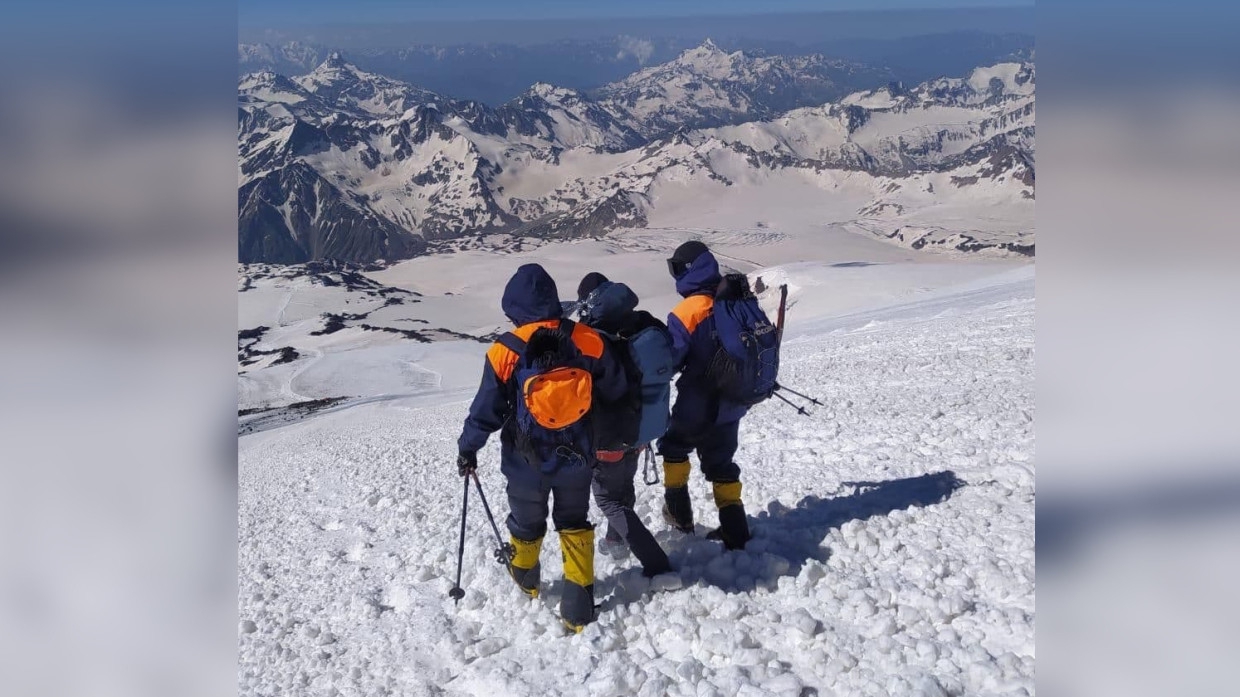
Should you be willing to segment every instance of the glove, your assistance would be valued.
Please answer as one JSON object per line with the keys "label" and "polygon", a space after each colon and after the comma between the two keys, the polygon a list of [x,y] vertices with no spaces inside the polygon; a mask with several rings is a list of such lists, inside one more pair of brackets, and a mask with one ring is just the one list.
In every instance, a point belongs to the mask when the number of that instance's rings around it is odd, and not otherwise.
{"label": "glove", "polygon": [[465,477],[476,471],[477,467],[477,456],[476,452],[461,452],[458,456],[457,462],[459,475]]}

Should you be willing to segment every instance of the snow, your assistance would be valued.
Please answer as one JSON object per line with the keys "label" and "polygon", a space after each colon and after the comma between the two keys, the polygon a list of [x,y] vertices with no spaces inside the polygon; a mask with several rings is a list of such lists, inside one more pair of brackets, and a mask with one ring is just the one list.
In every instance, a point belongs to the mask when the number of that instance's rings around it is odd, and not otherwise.
{"label": "snow", "polygon": [[[1034,668],[1033,267],[1009,262],[861,261],[837,250],[789,264],[790,238],[756,230],[717,233],[720,252],[769,284],[786,281],[792,289],[781,381],[826,402],[805,419],[774,400],[757,407],[743,423],[738,455],[755,539],[744,551],[725,553],[717,543],[667,530],[659,521],[660,489],[639,486],[637,509],[668,551],[678,572],[649,582],[632,561],[597,556],[598,621],[579,636],[567,636],[555,615],[560,563],[553,536],[544,552],[544,596],[533,602],[522,597],[491,557],[491,532],[472,496],[460,607],[446,598],[454,572],[461,485],[454,468],[455,442],[486,346],[448,342],[410,348],[382,343],[311,364],[327,382],[369,381],[372,392],[403,380],[368,363],[385,352],[419,366],[435,364],[448,382],[415,384],[410,396],[368,401],[241,438],[239,505],[239,681],[242,694],[571,695],[1033,694]],[[367,275],[389,285],[415,286],[443,313],[463,324],[483,323],[498,312],[497,294],[505,273],[528,260],[542,260],[566,288],[588,260],[636,285],[653,312],[671,303],[659,262],[668,247],[697,232],[643,230],[590,242],[548,245],[528,255],[473,252],[415,260]],[[481,482],[498,517],[507,511],[494,441],[480,455]],[[691,481],[698,523],[714,525],[715,515],[707,487],[696,473]],[[282,298],[269,288],[261,299],[267,314],[250,309],[255,321],[281,312]],[[777,265],[743,262],[743,258],[779,256]],[[910,252],[869,242],[887,255]],[[948,470],[966,484],[956,490]]]}
{"label": "snow", "polygon": [[895,107],[898,101],[889,88],[884,87],[876,90],[854,93],[841,98],[840,103],[847,105],[855,105],[870,109],[885,109]]}
{"label": "snow", "polygon": [[[296,104],[305,101],[305,96],[291,92],[274,90],[263,88],[257,88],[247,93],[254,99],[266,102],[281,104]],[[246,86],[242,84],[242,90]]]}
{"label": "snow", "polygon": [[[793,110],[771,120],[689,131],[622,152],[611,152],[655,120],[716,109],[747,111],[742,93],[732,94],[729,80],[760,85],[766,73],[795,70],[787,58],[726,54],[708,42],[669,63],[644,69],[609,87],[596,103],[572,91],[537,82],[526,95],[544,102],[535,110],[541,135],[476,133],[460,115],[449,113],[444,122],[455,135],[435,135],[415,145],[399,133],[404,125],[421,127],[425,114],[407,107],[432,101],[435,95],[359,70],[334,57],[295,82],[265,72],[244,77],[241,83],[242,96],[268,110],[271,121],[255,128],[271,131],[244,141],[242,166],[259,162],[240,178],[242,184],[288,164],[289,157],[306,164],[349,195],[347,201],[414,233],[437,236],[490,231],[513,221],[536,222],[564,212],[577,221],[621,191],[634,207],[600,223],[612,228],[644,219],[650,226],[729,228],[788,220],[798,228],[836,224],[896,244],[954,251],[984,247],[986,254],[1012,253],[1004,246],[1033,244],[1031,167],[1033,67],[1015,62],[977,69],[967,78],[933,80],[897,97],[885,89],[851,95],[841,103]],[[284,156],[296,108],[279,102],[281,89],[302,90],[304,101],[331,101],[337,110],[393,117],[373,121],[363,118],[344,129],[366,140]],[[970,148],[986,148],[1006,133],[1019,145],[1019,156],[994,166],[953,160]],[[1004,83],[1003,91],[991,93],[990,79]],[[619,108],[629,90],[637,102]],[[1008,141],[994,146],[1001,153],[1012,149]],[[320,120],[348,119],[336,111]],[[373,129],[354,131],[369,122]]]}
{"label": "snow", "polygon": [[1022,64],[1011,62],[987,66],[977,67],[968,78],[969,85],[975,90],[981,93],[989,93],[991,80],[997,78],[1001,81],[1005,92],[1009,93],[1027,95],[1033,94],[1033,82],[1022,85],[1017,84],[1016,78],[1022,69]]}
{"label": "snow", "polygon": [[804,159],[821,160],[839,153],[845,144],[857,144],[880,159],[891,156],[886,152],[922,144],[934,144],[932,151],[923,156],[927,161],[938,162],[947,156],[958,154],[988,137],[1030,125],[1033,119],[1020,117],[1019,111],[1032,100],[1007,102],[983,112],[973,107],[929,104],[903,109],[890,108],[885,104],[877,104],[863,94],[842,101],[868,107],[870,118],[850,135],[841,116],[829,106],[797,109],[769,122],[752,122],[706,130],[705,134],[716,136],[725,142],[741,143],[760,151],[785,152]]}
{"label": "snow", "polygon": [[[672,225],[619,230],[601,239],[548,244],[516,253],[483,249],[414,258],[365,275],[380,284],[421,294],[416,300],[384,308],[385,299],[336,287],[322,287],[297,278],[259,279],[239,297],[239,328],[270,327],[256,348],[291,347],[307,357],[292,364],[243,370],[239,386],[241,408],[279,406],[304,399],[344,396],[354,401],[417,393],[430,373],[453,376],[419,350],[391,334],[348,329],[324,336],[311,334],[324,328],[323,313],[368,314],[367,324],[423,331],[444,330],[482,337],[508,326],[498,303],[503,282],[522,264],[535,261],[544,265],[558,281],[562,297],[570,298],[581,275],[597,269],[630,285],[641,298],[641,308],[663,316],[678,299],[667,279],[664,261],[681,242],[700,238],[710,245],[725,266],[765,278],[767,286],[787,281],[792,288],[790,299],[804,320],[823,313],[853,312],[904,300],[1025,265],[1010,259],[977,259],[961,263],[879,242],[876,232],[846,224],[821,224],[792,205],[805,190],[780,188],[730,192],[711,215],[695,217],[700,223],[730,219],[732,227]],[[475,342],[449,342],[466,355],[480,358],[486,345]],[[466,381],[444,386],[445,390],[473,387],[475,367],[470,364]],[[681,222],[693,220],[699,207],[686,198]],[[768,208],[746,208],[759,200]],[[761,227],[739,227],[746,219]],[[305,361],[315,361],[321,365],[303,368]],[[691,198],[693,189],[680,193]]]}

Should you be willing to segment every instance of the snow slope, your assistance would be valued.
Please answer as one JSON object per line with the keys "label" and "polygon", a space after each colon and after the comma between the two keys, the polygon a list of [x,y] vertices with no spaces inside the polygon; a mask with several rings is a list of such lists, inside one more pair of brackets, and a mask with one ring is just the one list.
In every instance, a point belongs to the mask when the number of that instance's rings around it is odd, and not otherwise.
{"label": "snow slope", "polygon": [[[640,487],[638,507],[680,570],[653,591],[628,560],[597,559],[599,621],[579,636],[566,636],[554,614],[561,565],[553,536],[544,550],[544,596],[525,600],[491,557],[492,541],[476,497],[471,502],[463,584],[467,594],[458,608],[445,595],[452,584],[461,486],[453,468],[454,442],[468,403],[459,397],[370,403],[245,437],[240,440],[239,547],[239,679],[241,694],[372,695],[860,695],[1033,694],[1034,670],[1033,268],[1026,266],[866,310],[839,312],[823,296],[824,269],[793,265],[761,271],[796,286],[781,379],[827,402],[806,419],[774,401],[757,407],[743,424],[739,456],[755,540],[742,552],[726,553],[713,541],[671,533],[656,522],[660,489]],[[480,475],[494,510],[506,514],[496,442],[482,451]],[[697,473],[691,482],[698,523],[715,523],[708,490]],[[839,268],[861,283],[882,265]]]}
{"label": "snow slope", "polygon": [[[896,247],[850,231],[846,226],[823,226],[796,211],[772,214],[769,227],[741,227],[749,200],[743,189],[722,201],[713,215],[700,217],[697,227],[652,227],[617,231],[600,239],[547,243],[522,251],[495,251],[491,246],[426,256],[347,276],[338,271],[303,272],[303,267],[253,265],[242,267],[244,291],[239,293],[239,329],[244,335],[266,328],[255,341],[238,342],[261,353],[246,358],[239,370],[239,408],[246,409],[277,408],[301,401],[328,398],[355,400],[391,399],[429,392],[456,393],[476,388],[475,364],[487,347],[479,339],[508,328],[498,301],[504,283],[521,264],[535,261],[544,265],[558,282],[561,295],[567,300],[586,271],[599,270],[635,289],[643,309],[665,317],[677,300],[664,261],[678,245],[689,239],[703,239],[728,267],[766,278],[767,286],[788,281],[793,291],[790,299],[802,322],[818,315],[851,312],[900,301],[1026,264],[1018,260],[973,258],[963,262]],[[685,209],[669,205],[666,220],[690,223],[692,208],[687,200]],[[292,362],[276,363],[284,348],[297,352]],[[327,333],[332,317],[342,318],[340,330]],[[708,227],[714,222],[732,225],[732,230]],[[414,343],[427,338],[435,344]]]}

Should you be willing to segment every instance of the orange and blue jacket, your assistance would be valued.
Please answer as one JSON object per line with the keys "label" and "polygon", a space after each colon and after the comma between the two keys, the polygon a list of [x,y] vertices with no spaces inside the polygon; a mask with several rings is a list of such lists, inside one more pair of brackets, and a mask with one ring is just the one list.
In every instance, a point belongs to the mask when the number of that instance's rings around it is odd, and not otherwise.
{"label": "orange and blue jacket", "polygon": [[[480,385],[472,403],[458,442],[459,452],[475,452],[483,447],[491,434],[502,429],[512,416],[516,391],[510,383],[520,355],[496,341],[487,352]],[[505,313],[517,326],[512,333],[525,342],[541,327],[554,328],[560,325],[562,311],[554,282],[538,264],[529,264],[521,267],[505,289],[502,304]],[[623,370],[596,331],[582,324],[575,324],[571,337],[591,372],[596,397],[605,401],[615,401],[625,393],[627,386]],[[508,450],[513,444],[513,434],[505,428],[500,439]]]}
{"label": "orange and blue jacket", "polygon": [[730,423],[739,419],[748,411],[747,407],[721,400],[706,373],[717,348],[712,317],[715,293],[722,279],[716,258],[709,252],[705,252],[694,260],[686,274],[676,280],[676,289],[684,299],[670,312],[667,323],[673,339],[673,346],[677,367],[681,374],[677,384],[678,393],[672,419],[680,430],[696,430],[714,423]]}

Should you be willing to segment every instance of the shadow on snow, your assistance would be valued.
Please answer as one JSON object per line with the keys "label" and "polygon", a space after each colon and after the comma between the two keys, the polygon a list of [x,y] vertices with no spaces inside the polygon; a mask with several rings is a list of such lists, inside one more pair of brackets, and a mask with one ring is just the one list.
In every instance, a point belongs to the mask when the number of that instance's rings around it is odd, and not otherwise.
{"label": "shadow on snow", "polygon": [[[878,482],[843,482],[854,491],[848,495],[826,498],[807,496],[791,509],[773,501],[764,512],[749,516],[753,538],[743,551],[724,553],[718,542],[710,541],[701,536],[685,537],[675,533],[658,533],[658,538],[668,552],[685,588],[700,584],[719,588],[729,593],[746,593],[759,587],[774,588],[780,577],[797,577],[808,560],[826,561],[831,552],[821,544],[830,531],[854,520],[864,520],[899,510],[928,506],[944,502],[966,483],[949,470],[912,477]],[[640,568],[631,568],[610,579],[611,593],[599,608],[603,611],[642,600],[650,584],[640,575]]]}

